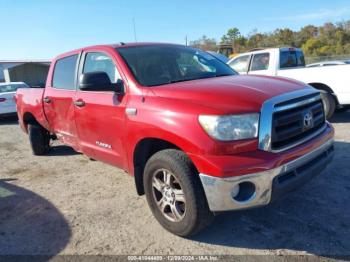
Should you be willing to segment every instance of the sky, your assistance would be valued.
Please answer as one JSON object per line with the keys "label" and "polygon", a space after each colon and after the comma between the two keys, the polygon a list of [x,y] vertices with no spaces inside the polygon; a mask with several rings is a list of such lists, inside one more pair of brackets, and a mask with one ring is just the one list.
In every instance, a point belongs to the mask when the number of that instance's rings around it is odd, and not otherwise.
{"label": "sky", "polygon": [[290,28],[296,31],[307,24],[321,25],[326,22],[335,22],[345,20],[350,20],[350,0],[300,0],[288,1],[272,0],[268,1],[254,0],[245,0],[241,1],[225,0],[100,0],[0,0],[0,60],[19,59],[50,59],[61,53],[82,47],[97,44],[104,44],[135,41],[133,21],[135,21],[136,41],[167,42],[184,44],[186,35],[189,41],[197,39],[203,35],[220,40],[221,36],[226,33],[229,28],[237,27],[245,36],[255,29],[261,32],[270,32],[278,28]]}

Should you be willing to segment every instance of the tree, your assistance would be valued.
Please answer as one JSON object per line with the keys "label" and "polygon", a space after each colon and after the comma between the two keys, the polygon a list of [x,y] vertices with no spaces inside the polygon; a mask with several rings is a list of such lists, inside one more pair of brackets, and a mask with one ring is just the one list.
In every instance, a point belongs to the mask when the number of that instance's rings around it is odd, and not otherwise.
{"label": "tree", "polygon": [[218,49],[216,41],[214,38],[208,38],[207,36],[203,35],[200,39],[192,41],[190,41],[190,46],[191,46],[202,49],[208,51],[215,51]]}
{"label": "tree", "polygon": [[237,37],[235,41],[235,52],[241,52],[245,51],[245,48],[247,44],[247,38],[241,35]]}
{"label": "tree", "polygon": [[291,30],[287,28],[283,29],[279,29],[275,30],[274,34],[273,34],[275,39],[276,45],[291,46],[295,46],[295,41],[294,32]]}
{"label": "tree", "polygon": [[221,43],[224,44],[231,44],[234,48],[235,44],[235,41],[239,38],[241,38],[241,35],[239,29],[235,27],[232,27],[234,28],[230,28],[227,32],[226,35],[224,35],[221,39]]}
{"label": "tree", "polygon": [[[324,56],[349,54],[350,59],[350,20],[336,23],[325,23],[324,25],[317,27],[313,25],[307,25],[303,27],[298,31],[293,31],[288,28],[280,28],[268,33],[262,33],[255,29],[246,36],[242,35],[238,28],[234,27],[228,29],[227,33],[222,36],[220,43],[225,44],[232,45],[235,52],[244,52],[250,49],[264,47],[292,46],[301,47],[307,56]],[[203,36],[199,39],[191,42],[191,46],[199,47],[205,50],[218,50],[216,39]]]}
{"label": "tree", "polygon": [[300,31],[296,32],[296,39],[295,39],[297,47],[298,46],[300,46],[305,43],[308,39],[312,38],[316,38],[318,36],[319,32],[318,28],[312,25],[308,25],[300,29]]}
{"label": "tree", "polygon": [[320,35],[319,37],[321,41],[325,44],[330,45],[335,45],[336,43],[335,35],[336,31],[336,28],[334,24],[332,23],[326,23],[321,27],[320,28]]}
{"label": "tree", "polygon": [[264,47],[264,39],[266,39],[266,35],[259,33],[255,33],[251,35],[250,35],[247,42],[248,42],[248,47],[251,48]]}
{"label": "tree", "polygon": [[317,55],[317,49],[321,48],[322,47],[322,43],[319,39],[315,38],[311,38],[307,40],[306,43],[302,45],[302,48],[306,56],[307,55],[311,56],[313,55]]}

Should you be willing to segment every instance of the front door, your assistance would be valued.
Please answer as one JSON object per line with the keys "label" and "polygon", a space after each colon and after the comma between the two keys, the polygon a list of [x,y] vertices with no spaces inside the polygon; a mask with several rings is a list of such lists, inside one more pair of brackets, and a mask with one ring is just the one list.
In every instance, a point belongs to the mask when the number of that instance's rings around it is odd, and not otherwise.
{"label": "front door", "polygon": [[[74,110],[77,129],[80,141],[80,146],[85,154],[95,159],[123,168],[126,164],[122,155],[125,151],[123,147],[125,138],[125,104],[126,96],[109,91],[82,91],[78,89],[75,98],[76,105]],[[117,83],[121,78],[115,63],[109,54],[98,52],[88,52],[83,54],[83,57],[79,71],[79,74],[94,72],[103,72],[107,73],[112,83]]]}
{"label": "front door", "polygon": [[228,62],[229,66],[232,68],[241,75],[247,74],[249,66],[250,60],[251,55],[245,55],[237,57],[232,60]]}

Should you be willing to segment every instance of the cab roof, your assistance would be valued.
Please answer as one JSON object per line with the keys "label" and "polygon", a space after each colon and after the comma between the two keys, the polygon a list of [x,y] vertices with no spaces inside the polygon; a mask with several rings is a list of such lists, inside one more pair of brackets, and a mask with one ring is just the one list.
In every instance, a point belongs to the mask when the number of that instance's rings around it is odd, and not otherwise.
{"label": "cab roof", "polygon": [[79,50],[83,49],[94,48],[103,47],[122,48],[127,47],[146,46],[164,45],[179,46],[183,46],[180,44],[167,43],[157,42],[127,42],[129,43],[123,42],[118,42],[120,43],[110,44],[105,44],[90,46],[84,47],[79,49]]}
{"label": "cab roof", "polygon": [[105,48],[107,47],[116,49],[117,48],[133,47],[140,46],[155,46],[159,45],[170,46],[183,46],[185,45],[169,43],[153,42],[132,42],[128,43],[120,42],[119,43],[113,44],[105,44],[89,46],[84,47],[69,51],[61,54],[55,57],[54,60],[60,59],[60,58],[64,57],[80,52],[85,49],[92,49]]}

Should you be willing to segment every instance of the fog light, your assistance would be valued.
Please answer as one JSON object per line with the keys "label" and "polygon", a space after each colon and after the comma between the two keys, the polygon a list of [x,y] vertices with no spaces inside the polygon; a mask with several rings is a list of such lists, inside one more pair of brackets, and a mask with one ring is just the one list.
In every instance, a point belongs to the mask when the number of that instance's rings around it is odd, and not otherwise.
{"label": "fog light", "polygon": [[252,200],[255,196],[256,192],[256,189],[254,184],[250,182],[243,182],[236,185],[235,186],[232,190],[231,193],[232,198],[236,201],[239,202],[243,202]]}

